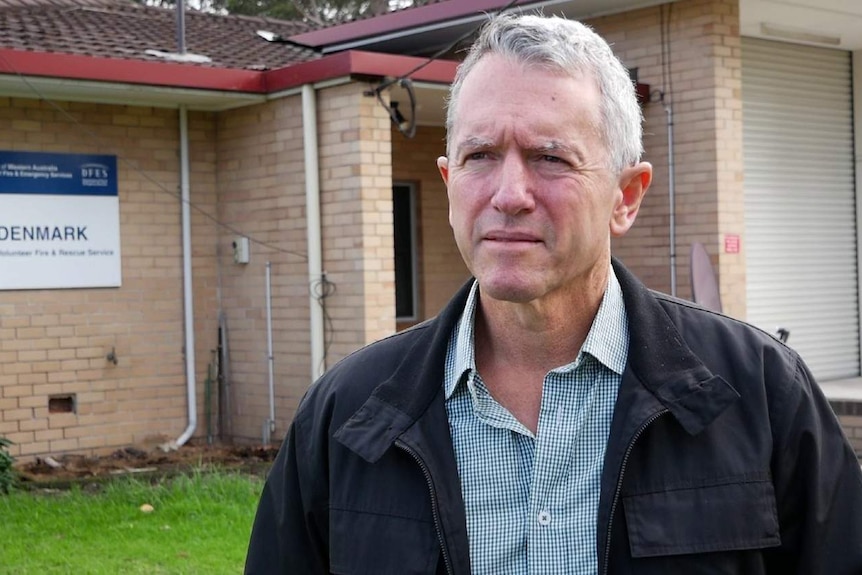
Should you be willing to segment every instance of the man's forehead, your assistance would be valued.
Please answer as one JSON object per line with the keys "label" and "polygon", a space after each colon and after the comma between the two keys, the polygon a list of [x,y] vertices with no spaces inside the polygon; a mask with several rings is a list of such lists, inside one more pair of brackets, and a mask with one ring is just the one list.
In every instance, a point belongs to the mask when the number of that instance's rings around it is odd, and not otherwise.
{"label": "man's forehead", "polygon": [[589,143],[585,141],[600,134],[595,118],[584,118],[583,122],[562,125],[557,122],[549,120],[540,120],[509,123],[501,117],[473,118],[469,113],[463,118],[456,117],[452,127],[451,149],[456,153],[470,150],[498,148],[505,145],[513,144],[524,150],[541,151],[556,151],[578,153]]}
{"label": "man's forehead", "polygon": [[585,63],[580,65],[574,64],[570,67],[565,67],[560,63],[549,61],[532,61],[521,59],[515,56],[493,52],[489,52],[477,60],[472,68],[463,78],[463,84],[471,83],[471,79],[480,76],[490,68],[507,67],[511,74],[520,74],[529,73],[561,78],[568,78],[580,82],[587,82],[598,86],[595,75]]}

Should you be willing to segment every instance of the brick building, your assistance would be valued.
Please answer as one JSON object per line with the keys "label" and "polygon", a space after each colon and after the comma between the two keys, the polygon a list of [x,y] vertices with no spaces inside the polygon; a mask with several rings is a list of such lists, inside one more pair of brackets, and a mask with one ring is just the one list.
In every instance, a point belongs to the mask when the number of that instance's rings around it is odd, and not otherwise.
{"label": "brick building", "polygon": [[[448,227],[446,195],[434,161],[444,151],[443,102],[456,65],[450,58],[426,59],[476,26],[505,2],[448,0],[317,31],[295,22],[187,13],[184,56],[177,46],[173,11],[108,0],[0,0],[0,153],[115,155],[121,280],[117,286],[68,287],[68,277],[53,277],[60,287],[0,290],[0,434],[14,441],[13,454],[24,458],[51,453],[107,451],[131,444],[173,442],[209,435],[237,441],[279,440],[300,398],[318,373],[357,347],[435,314],[467,276]],[[522,7],[584,19],[610,40],[643,89],[647,159],[655,165],[656,179],[633,231],[615,245],[615,252],[653,288],[691,298],[688,251],[693,241],[705,244],[715,270],[724,311],[768,330],[781,325],[820,378],[852,436],[859,425],[859,280],[854,143],[862,132],[862,59],[862,9],[802,2],[782,11],[757,0],[684,0],[663,4],[561,0],[519,3]],[[412,138],[391,120],[392,102],[416,127]],[[409,89],[398,82],[376,89],[413,71]]]}

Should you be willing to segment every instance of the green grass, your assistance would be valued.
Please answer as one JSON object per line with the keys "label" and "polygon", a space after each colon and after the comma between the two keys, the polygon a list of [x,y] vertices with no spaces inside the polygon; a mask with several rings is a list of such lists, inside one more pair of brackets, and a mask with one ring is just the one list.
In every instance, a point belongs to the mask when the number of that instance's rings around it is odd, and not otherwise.
{"label": "green grass", "polygon": [[[78,575],[119,574],[176,575],[241,573],[252,522],[262,484],[261,478],[223,472],[198,472],[155,483],[129,479],[109,482],[93,493],[77,488],[57,493],[13,491],[9,496],[0,496],[0,574],[29,575],[71,574]],[[141,512],[140,505],[149,503],[155,509],[149,513]]]}

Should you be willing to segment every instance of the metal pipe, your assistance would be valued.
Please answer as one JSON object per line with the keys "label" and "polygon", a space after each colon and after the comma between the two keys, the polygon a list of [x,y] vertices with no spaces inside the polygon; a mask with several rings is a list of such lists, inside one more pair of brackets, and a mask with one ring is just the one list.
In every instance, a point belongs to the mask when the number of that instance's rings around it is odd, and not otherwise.
{"label": "metal pipe", "polygon": [[185,4],[184,0],[177,0],[176,9],[176,28],[177,50],[177,54],[186,54],[185,33]]}
{"label": "metal pipe", "polygon": [[185,363],[187,394],[188,424],[185,430],[175,442],[177,446],[183,445],[194,433],[197,423],[194,320],[192,280],[192,257],[190,203],[188,114],[186,106],[179,106],[180,142],[181,192],[183,275],[184,328],[185,332]]}
{"label": "metal pipe", "polygon": [[271,262],[267,261],[266,266],[266,323],[267,345],[268,381],[269,407],[269,414],[268,425],[264,425],[268,432],[265,432],[263,439],[264,446],[269,444],[269,438],[275,429],[274,383],[274,359],[272,329],[272,302],[271,279]]}
{"label": "metal pipe", "polygon": [[323,278],[321,235],[320,196],[317,131],[316,92],[312,85],[307,84],[302,87],[302,112],[305,170],[307,235],[310,312],[311,378],[315,382],[325,371],[324,319],[322,305],[315,296],[313,286]]}
{"label": "metal pipe", "polygon": [[675,170],[674,147],[674,126],[672,105],[668,104],[664,107],[667,115],[668,164],[669,180],[669,232],[670,254],[670,268],[671,296],[677,296],[676,251],[675,208]]}

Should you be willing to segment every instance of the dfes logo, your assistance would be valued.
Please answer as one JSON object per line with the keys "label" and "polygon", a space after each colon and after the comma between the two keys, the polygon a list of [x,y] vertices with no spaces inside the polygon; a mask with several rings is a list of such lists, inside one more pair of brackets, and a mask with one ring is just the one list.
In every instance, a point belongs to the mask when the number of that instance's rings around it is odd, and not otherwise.
{"label": "dfes logo", "polygon": [[81,177],[84,179],[107,179],[109,174],[107,166],[99,164],[86,164],[81,166]]}

